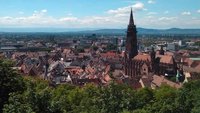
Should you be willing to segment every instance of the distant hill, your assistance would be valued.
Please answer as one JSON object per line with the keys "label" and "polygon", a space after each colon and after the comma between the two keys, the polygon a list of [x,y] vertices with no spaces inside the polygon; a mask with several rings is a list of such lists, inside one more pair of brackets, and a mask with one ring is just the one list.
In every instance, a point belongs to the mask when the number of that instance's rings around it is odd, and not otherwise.
{"label": "distant hill", "polygon": [[[114,34],[118,35],[122,35],[126,34],[126,29],[97,29],[99,30],[92,28],[76,28],[72,29],[68,28],[0,28],[0,32],[36,32],[59,33],[63,33],[70,34],[68,33],[75,34],[110,34],[110,35]],[[163,34],[178,34],[183,35],[185,34],[200,35],[200,29],[182,29],[178,28],[164,29],[153,29],[141,28],[137,28],[138,34],[150,34],[154,35],[159,34],[159,35]]]}
{"label": "distant hill", "polygon": [[[187,34],[200,35],[200,29],[182,29],[178,28],[164,29],[151,29],[141,28],[137,28],[138,34],[153,34],[151,35],[156,34],[181,34],[179,35]],[[82,31],[78,31],[79,33],[83,33],[98,34],[126,34],[126,29],[100,29],[98,30],[92,30]]]}
{"label": "distant hill", "polygon": [[77,33],[91,34],[126,34],[126,29],[101,29],[97,30],[91,30],[81,31],[77,31]]}

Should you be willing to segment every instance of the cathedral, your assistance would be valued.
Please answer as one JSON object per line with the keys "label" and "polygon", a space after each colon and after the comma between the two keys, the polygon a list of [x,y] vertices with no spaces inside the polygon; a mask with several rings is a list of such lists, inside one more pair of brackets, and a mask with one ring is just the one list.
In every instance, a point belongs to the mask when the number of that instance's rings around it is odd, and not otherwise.
{"label": "cathedral", "polygon": [[129,23],[127,30],[126,42],[124,56],[124,69],[125,75],[127,75],[131,78],[136,79],[140,79],[142,76],[155,74],[158,75],[162,75],[166,76],[169,74],[176,74],[177,66],[173,56],[171,55],[166,55],[165,52],[161,46],[161,48],[158,52],[154,51],[154,48],[152,48],[151,52],[147,54],[148,53],[139,53],[138,51],[137,32],[136,26],[134,22],[132,8],[131,11]]}

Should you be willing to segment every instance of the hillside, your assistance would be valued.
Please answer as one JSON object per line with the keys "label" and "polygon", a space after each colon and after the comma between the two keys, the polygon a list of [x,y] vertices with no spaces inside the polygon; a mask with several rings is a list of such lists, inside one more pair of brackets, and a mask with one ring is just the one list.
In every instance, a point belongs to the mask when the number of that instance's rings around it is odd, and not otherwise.
{"label": "hillside", "polygon": [[[178,28],[164,29],[151,29],[141,28],[137,28],[138,34],[193,34],[200,35],[200,29],[182,29]],[[97,30],[93,30],[83,31],[79,31],[79,33],[84,33],[99,34],[124,34],[126,33],[126,29],[101,29]]]}

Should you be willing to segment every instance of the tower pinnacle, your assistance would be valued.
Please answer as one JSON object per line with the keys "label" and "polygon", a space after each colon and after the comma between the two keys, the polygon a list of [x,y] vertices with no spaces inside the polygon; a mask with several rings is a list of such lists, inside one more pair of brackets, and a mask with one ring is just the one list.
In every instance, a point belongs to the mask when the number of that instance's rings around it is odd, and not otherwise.
{"label": "tower pinnacle", "polygon": [[133,14],[132,7],[131,10],[129,23],[130,26],[131,24],[134,25]]}

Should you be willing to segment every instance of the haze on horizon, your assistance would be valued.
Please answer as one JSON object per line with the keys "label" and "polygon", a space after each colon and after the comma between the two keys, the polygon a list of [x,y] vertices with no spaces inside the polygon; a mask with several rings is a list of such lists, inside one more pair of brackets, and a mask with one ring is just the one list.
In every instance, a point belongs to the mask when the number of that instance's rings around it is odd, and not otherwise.
{"label": "haze on horizon", "polygon": [[134,17],[137,27],[152,28],[160,29],[169,28],[200,28],[200,1],[194,0],[89,0],[85,1],[81,0],[33,0],[1,0],[0,3],[1,4],[0,11],[0,28],[80,28],[115,28],[119,29],[122,28],[126,28],[129,18],[131,6],[134,12]]}

